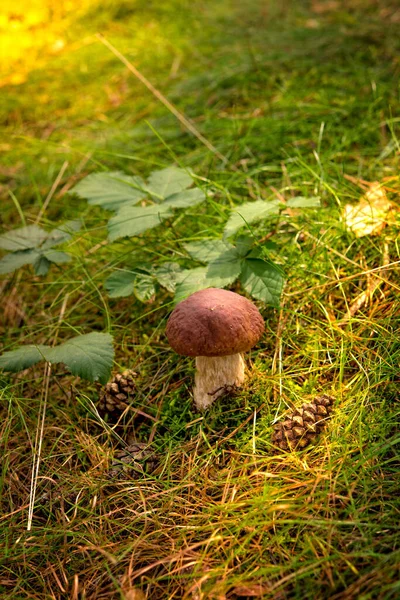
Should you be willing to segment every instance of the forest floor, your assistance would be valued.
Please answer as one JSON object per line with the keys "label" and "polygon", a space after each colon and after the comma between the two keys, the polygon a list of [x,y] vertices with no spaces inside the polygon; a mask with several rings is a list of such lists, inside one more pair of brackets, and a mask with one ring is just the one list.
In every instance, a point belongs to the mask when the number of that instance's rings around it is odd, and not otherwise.
{"label": "forest floor", "polygon": [[[137,373],[129,408],[115,427],[96,411],[100,387],[75,377],[62,365],[37,365],[18,374],[1,373],[0,596],[5,599],[230,599],[394,599],[400,597],[399,466],[399,300],[400,12],[396,0],[321,0],[276,2],[265,0],[167,0],[84,0],[79,3],[30,2],[31,10],[5,12],[0,21],[1,47],[6,57],[1,71],[0,218],[3,232],[39,222],[46,230],[79,216],[84,226],[64,248],[74,259],[40,276],[27,265],[2,278],[0,327],[4,352],[25,344],[55,344],[79,333],[108,332],[114,336],[116,373],[128,368]],[[257,300],[266,324],[266,334],[246,358],[249,376],[237,396],[220,398],[205,414],[195,411],[192,395],[193,361],[173,353],[165,337],[165,323],[171,309],[172,295],[160,287],[149,297],[110,298],[103,283],[134,251],[152,262],[188,258],[183,245],[189,241],[220,237],[231,209],[246,201],[319,197],[320,208],[288,209],[248,229],[285,273],[286,282],[279,309]],[[189,169],[214,192],[211,201],[184,210],[170,223],[128,240],[107,243],[106,212],[70,192],[83,177],[95,171],[118,170],[141,177],[172,164]],[[335,397],[333,414],[316,444],[289,452],[276,450],[271,441],[274,422],[292,408],[323,394]],[[361,198],[380,203],[371,231],[353,231],[345,219],[345,205],[357,205]],[[193,135],[104,43],[98,32],[191,122],[206,142]],[[155,457],[116,473],[112,462],[125,445],[146,442]],[[41,443],[41,458],[37,474],[32,468]],[[231,289],[246,293],[237,283]]]}

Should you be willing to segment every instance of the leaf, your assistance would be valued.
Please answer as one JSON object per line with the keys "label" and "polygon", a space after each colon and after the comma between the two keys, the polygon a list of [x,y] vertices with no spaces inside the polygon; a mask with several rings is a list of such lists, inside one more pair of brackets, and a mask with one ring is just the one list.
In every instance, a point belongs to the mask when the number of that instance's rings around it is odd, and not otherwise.
{"label": "leaf", "polygon": [[69,368],[72,374],[92,382],[95,381],[105,384],[109,379],[114,358],[113,341],[112,335],[98,332],[92,332],[92,333],[75,337],[60,345],[45,351],[46,359],[50,362],[55,363],[62,362]]}
{"label": "leaf", "polygon": [[145,303],[153,299],[156,292],[154,282],[154,278],[148,275],[141,274],[137,274],[133,286],[133,292],[136,297],[140,302]]}
{"label": "leaf", "polygon": [[50,348],[44,345],[26,345],[28,346],[23,346],[15,350],[3,353],[0,357],[0,368],[7,371],[16,372],[26,369],[40,361],[45,359],[44,353]]}
{"label": "leaf", "polygon": [[72,220],[65,223],[58,228],[56,228],[50,232],[41,247],[41,249],[48,249],[52,247],[69,241],[74,233],[80,230],[83,222],[79,219],[75,220]]}
{"label": "leaf", "polygon": [[279,214],[280,202],[277,200],[266,201],[262,200],[246,203],[239,206],[232,211],[224,229],[224,237],[228,238],[245,225],[261,220],[269,216],[275,215]]}
{"label": "leaf", "polygon": [[136,274],[131,272],[125,271],[116,271],[108,277],[104,283],[104,285],[108,293],[111,298],[126,297],[133,294],[133,284],[136,278]]}
{"label": "leaf", "polygon": [[200,262],[208,263],[214,260],[228,249],[233,248],[232,245],[219,239],[203,239],[205,240],[191,242],[183,244],[184,248],[193,259]]}
{"label": "leaf", "polygon": [[35,275],[42,276],[47,275],[48,272],[51,265],[51,263],[47,258],[40,254],[38,258],[35,262],[33,266],[34,266],[34,271]]}
{"label": "leaf", "polygon": [[116,211],[125,206],[131,206],[136,204],[146,196],[145,184],[140,177],[130,176],[120,171],[114,171],[110,172],[102,172],[89,175],[78,183],[71,191],[84,198],[92,205],[98,205],[108,210]]}
{"label": "leaf", "polygon": [[289,208],[320,208],[320,197],[306,197],[298,196],[293,198],[288,199],[286,205]]}
{"label": "leaf", "polygon": [[186,190],[176,193],[168,197],[166,201],[162,204],[165,206],[169,206],[172,208],[184,208],[198,205],[206,200],[206,195],[202,189],[198,188],[193,188],[195,189]]}
{"label": "leaf", "polygon": [[239,235],[235,241],[235,248],[238,256],[242,258],[248,255],[252,249],[254,244],[254,240],[251,236],[245,235]]}
{"label": "leaf", "polygon": [[166,262],[159,266],[154,268],[153,272],[156,279],[160,285],[168,290],[169,292],[174,293],[176,288],[177,283],[181,280],[183,271],[178,263],[170,262]]}
{"label": "leaf", "polygon": [[10,273],[19,268],[25,265],[30,264],[34,264],[40,257],[39,253],[35,250],[27,250],[20,252],[15,252],[7,255],[0,259],[0,274]]}
{"label": "leaf", "polygon": [[157,226],[165,219],[172,215],[171,208],[158,204],[144,207],[126,207],[120,210],[117,215],[111,218],[108,223],[109,236],[110,242],[123,237],[127,237],[136,236],[145,231]]}
{"label": "leaf", "polygon": [[386,225],[392,219],[395,207],[388,199],[385,191],[378,182],[374,182],[366,193],[356,205],[344,205],[343,215],[346,227],[354,233],[356,237],[362,237],[368,235],[378,235]]}
{"label": "leaf", "polygon": [[244,288],[251,296],[275,307],[279,307],[281,295],[284,283],[284,277],[282,272],[279,267],[268,261],[256,258],[246,258],[243,263],[242,272],[240,279]]}
{"label": "leaf", "polygon": [[28,249],[32,249],[38,247],[48,236],[47,232],[37,225],[31,225],[10,231],[0,236],[0,248],[12,251],[20,251]]}
{"label": "leaf", "polygon": [[177,303],[184,299],[194,292],[208,287],[212,287],[212,285],[207,278],[207,267],[198,267],[198,268],[182,271],[182,276],[181,280],[177,286],[175,295],[174,302]]}
{"label": "leaf", "polygon": [[236,248],[227,250],[218,256],[214,261],[210,263],[207,272],[207,279],[212,280],[212,285],[215,287],[224,287],[229,285],[235,281],[239,277],[242,267],[242,261],[237,252]]}
{"label": "leaf", "polygon": [[155,171],[150,174],[146,188],[150,195],[155,196],[155,199],[162,200],[180,192],[190,186],[193,182],[192,177],[185,170],[174,167],[168,167],[164,169]]}
{"label": "leaf", "polygon": [[41,252],[42,256],[49,261],[53,263],[59,264],[63,264],[71,261],[71,256],[64,252],[51,249]]}
{"label": "leaf", "polygon": [[27,368],[42,360],[54,363],[62,362],[70,369],[71,373],[93,382],[97,380],[104,384],[108,381],[113,363],[114,353],[112,342],[112,335],[94,332],[89,334],[77,336],[60,345],[53,347],[42,345],[35,346],[31,345],[19,348],[13,351],[7,352],[0,356],[0,368],[9,371],[17,372]]}

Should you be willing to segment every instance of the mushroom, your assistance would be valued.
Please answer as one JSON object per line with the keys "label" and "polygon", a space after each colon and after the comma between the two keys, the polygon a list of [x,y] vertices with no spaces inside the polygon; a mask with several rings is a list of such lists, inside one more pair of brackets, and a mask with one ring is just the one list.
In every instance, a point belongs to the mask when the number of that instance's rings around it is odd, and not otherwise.
{"label": "mushroom", "polygon": [[196,368],[194,392],[194,402],[199,409],[205,409],[228,389],[241,385],[244,380],[245,365],[242,354],[252,348],[260,338],[264,330],[264,321],[259,311],[251,301],[233,292],[215,288],[207,288],[194,293],[177,305],[169,317],[166,332],[171,347],[179,354],[196,358]]}

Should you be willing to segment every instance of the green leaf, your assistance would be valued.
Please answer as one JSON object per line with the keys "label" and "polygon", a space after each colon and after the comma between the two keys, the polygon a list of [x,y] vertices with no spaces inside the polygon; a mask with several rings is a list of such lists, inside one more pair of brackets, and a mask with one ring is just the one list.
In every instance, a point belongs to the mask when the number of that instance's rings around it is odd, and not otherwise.
{"label": "green leaf", "polygon": [[118,171],[113,172],[106,172],[94,173],[88,176],[77,184],[71,191],[72,192],[87,200],[89,204],[102,206],[104,209],[116,211],[125,206],[135,205],[146,196],[145,185],[141,177],[129,176],[122,172]]}
{"label": "green leaf", "polygon": [[160,170],[154,171],[150,174],[146,188],[147,191],[158,200],[163,200],[174,194],[176,194],[189,187],[193,182],[192,177],[185,170],[174,167],[170,167]]}
{"label": "green leaf", "polygon": [[133,286],[133,292],[136,297],[140,302],[145,303],[153,299],[156,291],[154,283],[154,278],[151,276],[143,274],[137,274]]}
{"label": "green leaf", "polygon": [[213,282],[212,283],[213,287],[226,287],[235,281],[240,275],[242,267],[242,261],[237,252],[236,248],[227,250],[218,256],[214,261],[210,263],[207,272],[207,279]]}
{"label": "green leaf", "polygon": [[108,277],[104,283],[104,285],[108,293],[111,298],[126,297],[134,293],[133,284],[136,278],[136,274],[131,272],[125,271],[116,271]]}
{"label": "green leaf", "polygon": [[38,258],[35,262],[33,266],[34,266],[34,271],[35,275],[42,276],[47,275],[48,272],[51,265],[51,263],[47,258],[40,254]]}
{"label": "green leaf", "polygon": [[110,376],[114,357],[113,342],[112,336],[108,334],[96,332],[75,337],[60,345],[45,351],[46,359],[50,362],[55,363],[62,362],[69,368],[72,374],[83,378],[90,381],[99,381],[104,384],[107,382]]}
{"label": "green leaf", "polygon": [[286,206],[290,208],[316,208],[320,207],[320,197],[306,197],[299,196],[292,198],[288,199]]}
{"label": "green leaf", "polygon": [[53,263],[59,264],[63,264],[71,261],[71,256],[64,252],[50,249],[48,250],[44,250],[41,254],[44,258]]}
{"label": "green leaf", "polygon": [[182,271],[182,275],[181,280],[177,286],[175,295],[174,302],[177,303],[184,299],[194,292],[208,287],[212,287],[212,285],[207,278],[207,267],[198,267],[198,268]]}
{"label": "green leaf", "polygon": [[239,206],[232,211],[224,229],[224,237],[228,238],[238,231],[242,227],[247,224],[250,224],[262,220],[269,216],[276,215],[279,213],[279,209],[281,205],[278,200],[265,201],[263,200],[258,200],[253,202],[245,203]]}
{"label": "green leaf", "polygon": [[60,345],[53,347],[42,345],[35,346],[31,345],[19,348],[14,351],[7,352],[0,356],[0,368],[14,372],[23,370],[43,360],[53,363],[62,362],[70,369],[71,373],[93,382],[98,380],[103,384],[107,382],[110,376],[114,355],[111,334],[94,332],[89,334],[77,336]]}
{"label": "green leaf", "polygon": [[40,258],[40,254],[35,250],[28,250],[20,252],[15,252],[7,255],[0,259],[0,274],[5,274],[10,273],[19,268],[25,265],[29,264],[33,264]]}
{"label": "green leaf", "polygon": [[153,272],[155,277],[160,285],[168,290],[169,292],[174,293],[176,288],[177,283],[181,280],[183,271],[178,263],[170,262],[166,262],[159,266],[154,268]]}
{"label": "green leaf", "polygon": [[219,239],[203,239],[205,240],[190,242],[183,245],[185,249],[194,260],[204,263],[208,263],[214,260],[228,249],[234,248],[232,245]]}
{"label": "green leaf", "polygon": [[168,197],[166,201],[162,204],[165,206],[169,206],[172,208],[184,208],[198,205],[206,200],[206,194],[199,188],[193,188],[195,189],[186,190],[176,193]]}
{"label": "green leaf", "polygon": [[235,245],[236,251],[238,256],[243,257],[247,256],[252,249],[254,244],[254,240],[251,236],[245,235],[239,235],[235,241]]}
{"label": "green leaf", "polygon": [[120,210],[117,215],[111,218],[108,223],[109,236],[110,242],[122,237],[136,236],[147,230],[157,226],[165,219],[172,215],[171,208],[157,204],[144,207],[126,207]]}
{"label": "green leaf", "polygon": [[279,267],[268,261],[260,259],[247,258],[243,261],[242,272],[240,279],[244,288],[251,296],[275,307],[279,307],[280,299],[284,283],[284,277],[282,272]]}
{"label": "green leaf", "polygon": [[48,249],[52,247],[69,241],[74,233],[80,230],[83,222],[79,219],[75,220],[72,220],[65,223],[58,228],[56,228],[49,233],[44,243],[42,244],[41,249]]}
{"label": "green leaf", "polygon": [[43,345],[28,345],[19,348],[13,351],[5,352],[0,357],[0,368],[7,371],[16,372],[26,369],[40,361],[45,359],[45,353],[50,347]]}
{"label": "green leaf", "polygon": [[0,236],[0,248],[12,251],[19,251],[36,248],[46,239],[48,235],[47,232],[37,225],[31,225],[10,231]]}

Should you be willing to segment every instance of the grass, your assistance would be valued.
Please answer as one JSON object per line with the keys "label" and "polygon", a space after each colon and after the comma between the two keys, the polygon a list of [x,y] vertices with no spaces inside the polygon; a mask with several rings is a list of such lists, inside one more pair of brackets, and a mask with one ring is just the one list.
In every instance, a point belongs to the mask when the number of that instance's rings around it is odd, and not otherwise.
{"label": "grass", "polygon": [[[114,333],[117,371],[130,366],[137,372],[137,392],[132,406],[149,417],[131,411],[115,432],[98,417],[95,408],[99,389],[69,375],[61,365],[54,365],[48,379],[39,365],[17,376],[2,375],[1,438],[0,592],[2,598],[136,599],[139,588],[152,600],[168,598],[389,599],[399,596],[398,470],[399,418],[399,255],[398,222],[377,235],[357,239],[345,229],[341,217],[343,204],[355,202],[364,193],[357,180],[386,182],[390,199],[399,204],[399,71],[398,6],[369,0],[345,2],[178,2],[89,2],[45,25],[51,41],[61,36],[65,45],[57,54],[35,37],[36,68],[27,52],[4,73],[1,110],[3,163],[0,171],[1,219],[5,231],[34,221],[63,165],[65,171],[41,221],[47,227],[81,214],[85,229],[67,248],[75,260],[40,279],[27,266],[3,281],[1,328],[4,350],[22,343],[48,343],[96,330]],[[103,287],[104,279],[134,251],[150,261],[183,256],[182,241],[220,235],[232,205],[252,199],[275,197],[276,190],[285,197],[320,195],[323,208],[286,215],[251,229],[256,240],[269,235],[269,253],[288,275],[280,311],[260,305],[268,333],[248,358],[249,382],[238,396],[218,402],[204,416],[195,412],[191,398],[193,362],[173,354],[163,334],[172,296],[162,292],[147,306],[132,298],[110,300]],[[145,176],[155,167],[174,163],[190,167],[216,190],[214,200],[137,239],[104,245],[106,214],[65,193],[86,173],[105,168]],[[318,444],[303,451],[276,454],[271,445],[272,422],[278,415],[320,393],[335,395],[335,412]],[[165,94],[228,159],[225,165],[182,127],[95,37],[99,30]],[[155,470],[140,477],[106,477],[117,450],[130,440],[151,441],[159,461]],[[46,401],[42,449],[32,529],[27,531],[34,442]],[[354,310],[356,298],[367,290],[376,275],[382,279],[367,303]],[[18,69],[24,81],[11,86],[10,74]]]}

